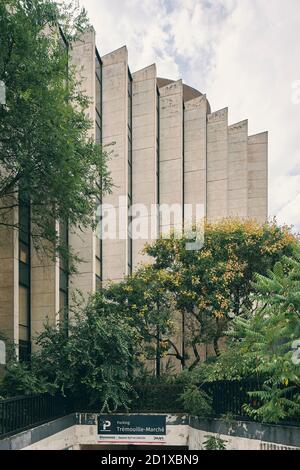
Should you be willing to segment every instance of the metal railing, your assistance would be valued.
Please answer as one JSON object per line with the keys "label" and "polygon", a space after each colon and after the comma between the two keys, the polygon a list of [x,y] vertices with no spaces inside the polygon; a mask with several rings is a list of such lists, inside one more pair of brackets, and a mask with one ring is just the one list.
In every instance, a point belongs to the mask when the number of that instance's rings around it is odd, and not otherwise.
{"label": "metal railing", "polygon": [[184,412],[183,402],[179,399],[184,390],[183,385],[169,384],[146,384],[144,385],[138,385],[134,387],[137,394],[138,398],[134,400],[131,405],[131,410],[134,412],[152,412],[157,413],[161,412],[166,413],[177,413]]}
{"label": "metal railing", "polygon": [[68,410],[67,401],[61,396],[52,396],[48,394],[37,394],[39,395],[24,396],[1,400],[0,401],[0,437],[2,438],[8,435],[20,432],[27,429],[44,423],[65,415],[68,414]]}
{"label": "metal railing", "polygon": [[240,417],[248,417],[244,409],[244,405],[247,404],[255,407],[259,404],[258,400],[254,398],[250,398],[249,391],[260,390],[262,386],[258,384],[257,381],[251,380],[243,380],[241,381],[219,381],[203,384],[200,388],[204,390],[212,399],[212,408],[214,416],[221,416],[225,414],[231,414]]}
{"label": "metal railing", "polygon": [[[79,400],[71,397],[65,398],[60,395],[41,394],[0,400],[0,438],[20,432],[74,412],[86,412],[101,413],[101,404],[91,405],[86,395],[82,394]],[[242,381],[222,381],[202,384],[201,388],[212,397],[212,417],[221,417],[226,414],[230,414],[237,418],[249,419],[244,409],[244,404],[250,404],[255,407],[259,405],[259,401],[249,396],[248,392],[261,389],[256,380],[244,380]],[[184,385],[152,383],[152,384],[136,385],[129,412],[136,413],[181,413],[185,411],[180,397],[184,390]],[[300,417],[292,420],[288,420],[288,424],[300,425]],[[117,410],[122,413],[127,410]]]}
{"label": "metal railing", "polygon": [[[212,399],[212,405],[213,415],[216,417],[220,417],[229,414],[236,418],[241,418],[247,420],[251,419],[245,410],[244,405],[250,405],[254,409],[262,406],[261,400],[257,397],[249,395],[249,392],[262,391],[263,389],[262,382],[257,379],[246,379],[238,381],[219,381],[203,384],[200,388],[210,395]],[[283,424],[300,426],[300,415],[294,415],[296,416],[286,418],[279,423]],[[299,395],[299,390],[295,388],[294,390],[290,390],[286,397],[291,400],[295,400]]]}

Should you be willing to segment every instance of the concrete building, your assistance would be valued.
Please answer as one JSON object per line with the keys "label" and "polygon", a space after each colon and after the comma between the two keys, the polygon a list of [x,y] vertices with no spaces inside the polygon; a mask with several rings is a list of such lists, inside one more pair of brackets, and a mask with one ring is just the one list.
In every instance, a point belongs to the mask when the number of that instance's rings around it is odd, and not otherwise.
{"label": "concrete building", "polygon": [[[61,226],[62,235],[84,261],[78,265],[78,275],[69,277],[59,260],[55,263],[36,254],[29,238],[30,209],[23,207],[11,215],[15,218],[20,217],[27,228],[21,236],[11,230],[1,229],[0,238],[0,329],[20,345],[20,355],[24,359],[29,352],[32,339],[42,328],[46,317],[54,323],[58,320],[60,309],[71,301],[73,294],[79,289],[85,297],[100,286],[102,282],[117,281],[130,274],[145,258],[141,253],[144,244],[169,230],[191,222],[191,215],[184,210],[185,204],[202,205],[205,217],[212,221],[231,216],[255,219],[262,222],[266,220],[268,203],[268,133],[248,137],[248,121],[228,125],[228,108],[212,112],[206,96],[182,82],[158,77],[155,64],[131,74],[129,67],[128,52],[125,46],[102,57],[96,49],[95,31],[91,28],[70,52],[70,60],[82,80],[81,85],[91,101],[88,113],[93,123],[92,136],[111,153],[109,167],[114,184],[113,192],[100,200],[107,209],[102,215],[104,222],[109,216],[109,211],[116,212],[120,221],[115,239],[110,239],[90,231],[80,234]],[[180,217],[175,223],[163,221],[151,207],[178,204]],[[132,224],[137,217],[150,226],[146,235],[140,239],[131,239]],[[139,213],[132,213],[131,205],[144,205]],[[107,229],[103,221],[102,234]]]}

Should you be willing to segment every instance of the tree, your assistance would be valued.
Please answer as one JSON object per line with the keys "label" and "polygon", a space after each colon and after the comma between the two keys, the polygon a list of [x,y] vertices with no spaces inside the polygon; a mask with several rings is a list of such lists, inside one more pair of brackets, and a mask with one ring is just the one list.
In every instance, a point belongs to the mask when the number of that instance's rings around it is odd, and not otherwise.
{"label": "tree", "polygon": [[85,29],[89,27],[85,11],[72,7],[73,1],[64,6],[51,0],[5,0],[0,2],[0,81],[4,81],[6,88],[6,105],[0,105],[0,226],[20,228],[12,214],[12,209],[20,205],[19,193],[23,202],[31,205],[32,237],[37,247],[45,239],[44,247],[59,248],[60,242],[55,224],[56,220],[68,221],[70,228],[79,227],[84,228],[93,224],[94,218],[95,200],[100,193],[108,191],[111,183],[106,164],[106,156],[89,136],[92,124],[85,113],[90,99],[80,91],[73,68],[68,66],[69,54],[75,41]]}
{"label": "tree", "polygon": [[174,356],[179,360],[181,357],[179,350],[174,342],[173,337],[176,332],[176,322],[174,322],[173,314],[175,306],[174,301],[174,296],[169,292],[168,287],[171,280],[167,272],[163,270],[153,270],[152,265],[145,265],[136,271],[132,276],[125,279],[122,282],[113,284],[103,291],[104,295],[110,300],[119,305],[119,310],[131,325],[136,328],[140,338],[139,346],[137,354],[142,363],[148,360],[156,360],[156,375],[160,377],[161,369],[161,357]]}
{"label": "tree", "polygon": [[185,248],[189,238],[185,236],[178,238],[174,233],[170,239],[160,239],[154,245],[146,247],[147,254],[154,257],[153,271],[165,271],[169,277],[168,289],[173,294],[177,311],[181,312],[185,327],[185,351],[184,366],[188,358],[192,353],[193,359],[189,363],[191,369],[200,363],[199,345],[212,345],[216,356],[220,356],[220,341],[224,336],[228,323],[232,318],[250,310],[255,311],[257,304],[253,299],[251,295],[254,289],[252,282],[256,273],[264,274],[285,254],[290,254],[296,242],[295,238],[286,227],[280,228],[274,222],[261,225],[253,221],[233,220],[229,219],[215,224],[205,224],[205,244],[203,249],[199,251],[190,251]]}
{"label": "tree", "polygon": [[44,331],[36,338],[37,352],[33,353],[31,363],[27,365],[23,363],[12,361],[7,365],[1,389],[2,394],[14,395],[49,392],[53,393],[58,392],[77,400],[83,400],[84,405],[93,404],[106,411],[114,411],[118,408],[128,407],[133,391],[130,382],[129,369],[135,365],[135,354],[138,337],[135,329],[128,323],[119,310],[118,305],[104,298],[102,294],[98,292],[83,310],[76,311],[74,320],[69,327],[69,335],[66,335],[65,325],[61,324],[59,328],[46,325]]}
{"label": "tree", "polygon": [[[267,276],[257,275],[255,285],[256,294],[254,298],[261,305],[255,315],[250,314],[235,319],[229,333],[231,340],[228,345],[229,351],[222,354],[218,362],[213,368],[215,377],[220,378],[220,372],[222,369],[224,378],[237,379],[250,376],[255,377],[261,385],[259,390],[254,390],[249,394],[258,399],[259,406],[255,408],[247,405],[245,409],[252,417],[269,422],[275,422],[288,417],[299,417],[300,409],[300,250],[298,245],[292,257],[283,256]],[[233,362],[234,356],[236,363],[238,358],[239,367]]]}

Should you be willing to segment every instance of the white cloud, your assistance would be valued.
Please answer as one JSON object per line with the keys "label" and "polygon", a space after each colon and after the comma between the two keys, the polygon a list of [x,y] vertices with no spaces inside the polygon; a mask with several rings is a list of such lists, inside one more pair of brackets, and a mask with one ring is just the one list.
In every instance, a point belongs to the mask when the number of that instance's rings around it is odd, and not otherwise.
{"label": "white cloud", "polygon": [[161,75],[170,75],[176,78],[180,75],[178,66],[172,53],[169,43],[169,36],[166,30],[166,23],[167,11],[163,0],[123,0],[82,0],[81,2],[86,8],[89,14],[91,20],[97,32],[97,42],[100,53],[103,55],[116,49],[126,44],[128,48],[130,64],[132,71],[138,70],[155,62],[157,65]]}
{"label": "white cloud", "polygon": [[231,123],[248,117],[250,134],[269,130],[270,145],[269,150],[270,185],[270,216],[277,214],[280,221],[300,226],[300,213],[297,209],[300,197],[300,145],[299,140],[300,106],[295,99],[295,90],[293,86],[300,78],[299,48],[300,36],[299,30],[300,18],[299,0],[288,0],[284,4],[281,0],[94,0],[81,0],[88,11],[97,32],[99,51],[104,54],[127,44],[131,69],[135,71],[156,61],[159,75],[176,79],[182,77],[185,82],[207,93],[213,110],[229,106]]}

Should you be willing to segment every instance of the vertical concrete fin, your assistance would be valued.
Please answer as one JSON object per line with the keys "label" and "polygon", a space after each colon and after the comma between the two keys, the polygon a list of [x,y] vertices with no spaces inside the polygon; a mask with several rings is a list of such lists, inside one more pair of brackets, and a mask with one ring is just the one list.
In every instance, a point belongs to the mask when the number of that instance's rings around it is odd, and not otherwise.
{"label": "vertical concrete fin", "polygon": [[206,178],[207,131],[207,101],[205,95],[195,98],[185,103],[184,110],[184,203],[189,206],[185,208],[185,226],[190,225],[196,221],[197,211],[197,205],[202,205],[206,216],[206,195],[207,191]]}
{"label": "vertical concrete fin", "polygon": [[268,216],[268,132],[264,132],[259,134],[253,135],[248,138],[248,190],[249,206],[248,217],[263,223],[267,220]]}
{"label": "vertical concrete fin", "polygon": [[[141,70],[137,71],[132,75],[133,81],[133,101],[132,105],[133,123],[133,147],[132,178],[132,199],[137,211],[132,214],[133,218],[132,229],[134,236],[132,242],[133,268],[137,267],[140,262],[150,262],[150,258],[142,255],[142,250],[146,242],[150,242],[155,239],[158,232],[157,219],[151,210],[158,203],[158,192],[157,155],[159,143],[157,136],[158,127],[157,122],[159,117],[158,110],[158,101],[156,81],[156,66],[154,64]],[[135,223],[134,217],[140,219]],[[139,203],[140,207],[136,207]]]}
{"label": "vertical concrete fin", "polygon": [[[127,198],[129,181],[128,174],[129,123],[129,95],[128,52],[125,46],[102,57],[103,66],[102,71],[103,97],[102,115],[103,131],[103,145],[115,144],[111,147],[111,157],[108,166],[114,185],[112,193],[107,195],[103,198],[103,203],[112,207],[117,218],[116,223],[117,229],[115,234],[106,234],[102,244],[103,250],[103,280],[120,281],[128,272],[128,202]],[[112,214],[105,213],[104,228],[107,220],[111,220]],[[114,230],[113,224],[109,226]]]}
{"label": "vertical concrete fin", "polygon": [[[96,112],[95,107],[96,85],[96,66],[95,62],[96,42],[95,30],[92,28],[82,34],[84,35],[72,46],[70,57],[70,64],[75,67],[80,83],[81,90],[90,98],[90,102],[87,113],[93,124],[90,134],[90,138],[95,138],[95,130]],[[70,299],[72,299],[73,295],[77,290],[81,291],[86,301],[91,293],[95,290],[95,247],[94,234],[91,228],[84,231],[72,230],[69,234],[69,242],[74,251],[83,262],[78,263],[77,270],[78,272],[70,277]]]}
{"label": "vertical concrete fin", "polygon": [[[6,335],[10,340],[18,343],[19,337],[19,249],[19,242],[18,231],[0,224],[0,261],[1,265],[0,272],[0,331]],[[18,223],[18,208],[12,208],[6,215],[6,222],[13,225]],[[11,198],[7,197],[2,199],[3,206],[12,204]]]}
{"label": "vertical concrete fin", "polygon": [[147,80],[154,79],[156,80],[157,76],[157,73],[156,64],[151,64],[151,65],[139,70],[132,73],[132,75],[134,82],[143,81]]}
{"label": "vertical concrete fin", "polygon": [[182,79],[160,88],[160,170],[159,174],[160,186],[160,199],[161,209],[169,207],[170,210],[170,205],[177,204],[176,214],[172,221],[166,216],[161,216],[161,229],[162,233],[169,233],[170,229],[181,230],[183,223],[183,215],[184,193],[183,188],[184,184],[183,171],[183,129],[184,125],[183,116],[183,88]]}
{"label": "vertical concrete fin", "polygon": [[228,159],[228,216],[235,217],[246,218],[248,215],[248,121],[245,120],[229,126],[228,131],[229,146]]}
{"label": "vertical concrete fin", "polygon": [[128,50],[126,46],[123,46],[101,57],[102,63],[103,61],[103,66],[107,66],[115,64],[124,61],[126,62],[126,65],[128,65]]}
{"label": "vertical concrete fin", "polygon": [[173,94],[182,94],[182,98],[183,96],[183,83],[181,78],[180,80],[172,82],[171,83],[159,88],[160,93],[161,97],[167,96],[171,96]]}
{"label": "vertical concrete fin", "polygon": [[213,113],[207,116],[207,217],[209,221],[215,221],[227,217],[228,211],[228,108],[224,108]]}
{"label": "vertical concrete fin", "polygon": [[76,75],[81,91],[85,93],[89,97],[91,101],[87,111],[87,113],[93,123],[93,127],[89,136],[94,137],[95,133],[95,85],[95,61],[96,41],[96,37],[94,28],[91,28],[83,33],[81,37],[74,43],[70,51],[70,65],[75,68]]}

